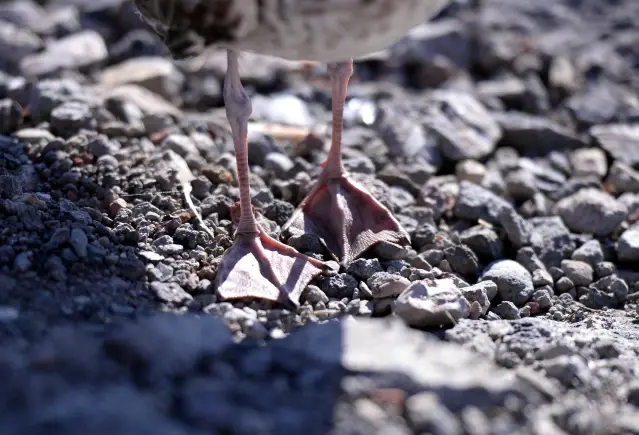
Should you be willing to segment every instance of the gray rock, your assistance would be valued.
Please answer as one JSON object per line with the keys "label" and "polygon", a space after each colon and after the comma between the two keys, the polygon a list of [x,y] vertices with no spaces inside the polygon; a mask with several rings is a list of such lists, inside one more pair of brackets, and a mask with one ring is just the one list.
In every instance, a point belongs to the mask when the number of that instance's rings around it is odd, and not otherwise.
{"label": "gray rock", "polygon": [[496,314],[501,318],[507,320],[515,320],[520,318],[520,313],[516,306],[512,302],[508,301],[504,301],[495,307],[492,311]]}
{"label": "gray rock", "polygon": [[500,294],[503,300],[512,302],[517,305],[523,305],[528,301],[534,292],[534,288],[531,274],[520,264],[512,260],[502,260],[493,263],[486,268],[481,277],[480,281],[490,280],[496,283]]}
{"label": "gray rock", "polygon": [[504,210],[513,207],[506,201],[492,192],[482,187],[467,181],[460,182],[460,190],[453,210],[456,217],[473,221],[481,219],[494,224],[498,224],[500,215]]}
{"label": "gray rock", "polygon": [[589,286],[593,281],[593,276],[594,272],[592,268],[588,263],[572,260],[563,260],[560,264],[566,278],[570,279],[575,286]]}
{"label": "gray rock", "polygon": [[553,278],[547,270],[543,269],[537,269],[532,272],[532,277],[533,283],[535,287],[552,286],[554,282]]}
{"label": "gray rock", "polygon": [[485,107],[470,94],[466,93],[453,92],[448,90],[438,90],[429,94],[428,98],[434,108],[445,107],[446,111],[439,109],[433,109],[423,120],[427,132],[433,132],[437,134],[440,144],[440,150],[445,157],[453,161],[458,161],[468,159],[480,159],[485,157],[493,151],[497,142],[501,137],[501,131],[499,126],[489,114]]}
{"label": "gray rock", "polygon": [[464,433],[462,424],[454,413],[449,410],[439,399],[436,394],[429,392],[424,392],[411,396],[406,402],[406,417],[412,428],[418,433],[432,433],[452,435],[456,435]]}
{"label": "gray rock", "polygon": [[625,262],[639,262],[639,224],[635,224],[622,233],[616,243],[615,247],[619,260]]}
{"label": "gray rock", "polygon": [[265,157],[264,168],[273,172],[275,176],[282,179],[286,177],[289,172],[294,167],[294,163],[290,159],[289,157],[282,153],[276,152],[269,152]]}
{"label": "gray rock", "polygon": [[501,113],[493,113],[503,132],[502,144],[524,151],[537,150],[549,150],[566,148],[571,149],[583,147],[584,143],[574,134],[566,128],[544,118],[519,112],[510,111]]}
{"label": "gray rock", "polygon": [[593,239],[586,242],[574,251],[571,257],[573,260],[580,261],[587,263],[593,267],[604,260],[604,256],[601,244],[597,239]]}
{"label": "gray rock", "polygon": [[83,229],[79,228],[73,228],[70,233],[69,242],[78,257],[82,258],[86,258],[88,253],[87,249],[88,245],[88,239],[86,233]]}
{"label": "gray rock", "polygon": [[636,144],[639,139],[639,125],[615,124],[608,124],[606,125],[596,125],[590,128],[589,132],[599,146],[610,154],[614,160],[632,167],[639,163],[639,157],[636,152]]}
{"label": "gray rock", "polygon": [[498,291],[497,285],[491,281],[483,281],[474,285],[460,288],[462,294],[471,304],[476,302],[479,305],[481,314],[486,314],[490,306],[491,301],[496,295]]}
{"label": "gray rock", "polygon": [[184,76],[178,69],[174,62],[162,57],[154,56],[144,56],[130,59],[102,70],[98,81],[100,86],[108,88],[114,88],[118,86],[129,84],[134,84],[143,87],[156,94],[169,100],[173,99],[179,92],[184,83]]}
{"label": "gray rock", "polygon": [[171,150],[177,154],[182,157],[186,157],[190,155],[199,155],[199,151],[191,138],[185,135],[181,134],[169,134],[163,141],[161,146]]}
{"label": "gray rock", "polygon": [[533,228],[531,240],[535,252],[547,268],[560,266],[561,260],[571,257],[570,256],[576,247],[568,229],[561,218],[557,216],[540,217],[527,220]]}
{"label": "gray rock", "polygon": [[43,41],[35,33],[28,29],[16,25],[10,22],[0,19],[0,57],[11,64],[17,65],[26,57],[34,54],[43,47]]}
{"label": "gray rock", "polygon": [[444,250],[445,258],[453,271],[468,279],[475,279],[479,270],[479,262],[477,257],[473,251],[468,247],[464,245],[450,246]]}
{"label": "gray rock", "polygon": [[608,176],[605,181],[617,194],[629,192],[635,192],[639,191],[639,172],[631,167],[621,162],[615,161],[610,168],[608,172]]}
{"label": "gray rock", "polygon": [[459,235],[460,241],[474,252],[482,263],[487,264],[502,257],[503,246],[500,238],[496,231],[484,225],[477,225],[463,231]]}
{"label": "gray rock", "polygon": [[562,219],[568,228],[576,232],[592,234],[598,236],[605,236],[611,234],[625,219],[628,212],[626,206],[622,204],[609,194],[597,189],[590,188],[580,190],[576,193],[561,200],[555,205],[555,211]]}
{"label": "gray rock", "polygon": [[577,177],[584,176],[589,176],[593,175],[599,178],[603,178],[607,174],[608,170],[607,158],[603,150],[599,148],[582,148],[573,151],[570,155],[570,161],[573,171],[573,175]]}
{"label": "gray rock", "polygon": [[540,309],[546,309],[550,308],[553,304],[552,299],[552,290],[551,286],[546,288],[541,288],[535,291],[533,295],[533,301],[538,303]]}
{"label": "gray rock", "polygon": [[570,291],[574,289],[575,285],[571,279],[565,276],[562,277],[556,280],[555,287],[558,293],[565,293]]}
{"label": "gray rock", "polygon": [[107,59],[108,55],[108,51],[105,42],[98,32],[91,30],[85,30],[57,40],[49,43],[44,51],[32,54],[23,58],[20,64],[20,69],[23,75],[27,77],[37,77],[47,75],[65,69],[71,70],[95,65]]}
{"label": "gray rock", "polygon": [[341,299],[345,297],[349,299],[353,298],[353,294],[358,285],[357,281],[354,277],[347,273],[338,274],[326,277],[321,281],[320,286],[321,289],[328,297]]}
{"label": "gray rock", "polygon": [[154,295],[162,302],[176,306],[183,305],[194,298],[184,290],[176,283],[167,283],[156,281],[151,283],[150,288]]}
{"label": "gray rock", "polygon": [[64,137],[69,137],[82,129],[92,130],[96,124],[92,109],[87,104],[80,102],[66,102],[55,108],[51,113],[51,129],[57,134]]}
{"label": "gray rock", "polygon": [[112,156],[118,152],[121,148],[121,145],[117,141],[111,140],[105,135],[101,134],[88,141],[90,142],[87,145],[87,151],[92,154],[97,158],[109,155]]}
{"label": "gray rock", "polygon": [[529,222],[528,222],[517,213],[517,211],[512,208],[504,208],[499,215],[499,221],[506,232],[508,238],[515,248],[520,248],[523,246],[530,244],[532,227]]}
{"label": "gray rock", "polygon": [[358,258],[351,262],[347,267],[346,272],[358,279],[365,281],[369,279],[375,273],[383,271],[383,269],[378,259],[375,258],[371,259]]}
{"label": "gray rock", "polygon": [[394,297],[399,296],[411,283],[408,279],[400,275],[384,272],[375,272],[366,282],[372,293],[372,297],[376,299]]}
{"label": "gray rock", "polygon": [[416,327],[427,327],[451,324],[462,318],[468,317],[470,313],[470,303],[465,299],[460,291],[451,279],[431,280],[428,279],[412,283],[397,299],[394,306],[394,312],[409,325]]}

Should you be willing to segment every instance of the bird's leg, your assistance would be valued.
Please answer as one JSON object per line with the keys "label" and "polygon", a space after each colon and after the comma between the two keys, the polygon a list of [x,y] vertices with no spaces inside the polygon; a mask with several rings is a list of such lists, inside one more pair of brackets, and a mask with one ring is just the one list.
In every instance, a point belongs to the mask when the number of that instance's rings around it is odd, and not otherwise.
{"label": "bird's leg", "polygon": [[327,268],[323,262],[304,255],[292,248],[272,238],[259,227],[252,210],[250,197],[247,135],[248,121],[252,109],[250,100],[241,83],[239,73],[237,52],[229,50],[227,70],[223,92],[227,116],[232,132],[237,163],[237,171],[240,193],[240,216],[233,245],[226,254],[219,268],[216,280],[216,291],[222,299],[256,298],[298,305],[301,292],[313,278]]}
{"label": "bird's leg", "polygon": [[350,60],[327,65],[332,85],[332,137],[331,146],[321,174],[317,183],[310,193],[302,202],[284,228],[293,234],[312,233],[320,237],[331,253],[345,265],[362,254],[369,248],[382,241],[404,244],[409,242],[409,236],[393,216],[391,212],[362,187],[357,185],[345,172],[342,160],[341,146],[343,123],[343,114],[346,97],[348,82],[353,72],[353,62]]}

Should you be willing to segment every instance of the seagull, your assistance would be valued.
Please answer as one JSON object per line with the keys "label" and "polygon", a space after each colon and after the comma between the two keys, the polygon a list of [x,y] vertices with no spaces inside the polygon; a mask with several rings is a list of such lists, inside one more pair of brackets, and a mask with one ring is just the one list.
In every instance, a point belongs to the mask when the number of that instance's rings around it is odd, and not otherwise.
{"label": "seagull", "polygon": [[330,148],[315,186],[303,200],[283,229],[293,234],[315,234],[344,267],[380,241],[401,244],[410,243],[409,235],[386,207],[347,174],[342,162],[341,141],[343,125],[343,115],[348,83],[353,73],[353,59],[388,47],[401,39],[408,31],[438,14],[452,0],[133,0],[142,17],[163,39],[175,60],[198,56],[212,47],[227,51],[227,67],[223,88],[224,103],[233,138],[240,195],[239,214],[233,245],[226,253],[217,273],[215,285],[218,296],[225,300],[254,298],[298,306],[301,293],[314,278],[331,270],[328,263],[306,255],[268,235],[258,224],[251,205],[247,137],[248,121],[252,111],[251,101],[242,85],[238,65],[239,53],[245,51],[287,59],[326,63],[332,87],[332,135]]}

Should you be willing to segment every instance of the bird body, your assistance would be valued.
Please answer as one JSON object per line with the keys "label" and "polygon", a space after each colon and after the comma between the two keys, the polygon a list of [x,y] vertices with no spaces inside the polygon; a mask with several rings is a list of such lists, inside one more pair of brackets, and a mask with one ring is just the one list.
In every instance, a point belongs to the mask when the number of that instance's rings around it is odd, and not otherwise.
{"label": "bird body", "polygon": [[323,62],[334,62],[360,56],[386,48],[399,40],[409,29],[435,16],[450,0],[134,0],[145,19],[164,35],[166,44],[176,59],[200,54],[206,47],[215,47],[237,51],[246,51],[269,55],[291,60],[309,60]]}

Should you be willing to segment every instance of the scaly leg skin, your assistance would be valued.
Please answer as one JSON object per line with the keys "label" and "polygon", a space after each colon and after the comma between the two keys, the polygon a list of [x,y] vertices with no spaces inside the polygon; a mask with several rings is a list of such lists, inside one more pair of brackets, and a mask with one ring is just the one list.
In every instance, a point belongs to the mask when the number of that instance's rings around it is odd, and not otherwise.
{"label": "scaly leg skin", "polygon": [[390,211],[362,187],[357,185],[345,172],[342,161],[341,150],[341,142],[343,123],[343,114],[348,83],[353,71],[353,61],[329,64],[328,68],[332,84],[332,110],[333,114],[331,146],[320,177],[316,185],[303,201],[283,228],[293,234],[313,233],[321,239],[332,254],[345,266],[378,242],[389,242],[403,245],[409,243],[409,235],[392,215]]}
{"label": "scaly leg skin", "polygon": [[252,110],[251,103],[241,83],[238,66],[238,54],[233,51],[228,51],[228,60],[227,73],[224,86],[224,97],[227,115],[232,131],[237,162],[237,170],[240,192],[240,216],[236,232],[236,240],[225,256],[219,268],[216,280],[216,292],[223,299],[255,298],[279,302],[288,305],[299,305],[299,295],[313,278],[328,268],[323,262],[302,254],[267,235],[258,225],[251,206],[248,175],[248,154],[247,137],[248,119]]}

